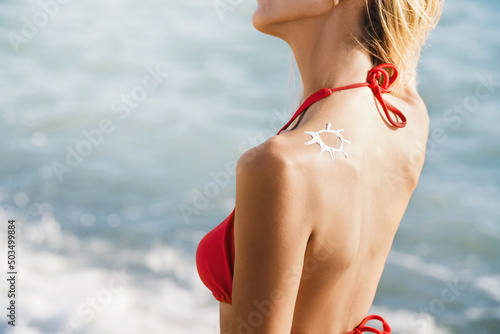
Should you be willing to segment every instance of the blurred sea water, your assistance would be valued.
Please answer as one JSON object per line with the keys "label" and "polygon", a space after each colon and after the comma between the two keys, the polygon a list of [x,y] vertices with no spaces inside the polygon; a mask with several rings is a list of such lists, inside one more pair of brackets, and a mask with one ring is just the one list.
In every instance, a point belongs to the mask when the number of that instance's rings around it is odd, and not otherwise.
{"label": "blurred sea water", "polygon": [[[198,278],[193,255],[200,238],[228,215],[234,204],[234,177],[230,173],[232,165],[245,150],[275,134],[293,112],[287,86],[291,52],[285,42],[259,33],[250,25],[255,2],[236,2],[224,13],[217,12],[213,3],[189,0],[172,2],[116,0],[60,1],[0,0],[0,129],[2,144],[0,151],[0,257],[5,260],[7,218],[18,222],[18,317],[16,327],[8,326],[4,314],[0,323],[0,334],[123,333],[216,334],[218,330],[218,304]],[[371,311],[384,315],[396,333],[455,334],[475,333],[480,334],[500,333],[500,137],[498,133],[500,97],[500,4],[497,0],[447,1],[442,19],[423,51],[419,71],[419,90],[426,103],[432,120],[426,162],[421,178],[398,232]],[[0,301],[7,304],[6,283],[2,278]]]}

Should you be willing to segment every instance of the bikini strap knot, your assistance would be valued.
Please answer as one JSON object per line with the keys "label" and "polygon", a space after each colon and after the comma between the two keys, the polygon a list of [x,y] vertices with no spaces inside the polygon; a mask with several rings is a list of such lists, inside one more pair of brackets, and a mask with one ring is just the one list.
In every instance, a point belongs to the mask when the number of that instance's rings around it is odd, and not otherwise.
{"label": "bikini strap knot", "polygon": [[[375,67],[368,72],[368,80],[369,86],[372,90],[375,89],[379,89],[383,93],[390,93],[392,90],[390,86],[394,83],[398,76],[398,72],[396,67],[392,64],[382,64]],[[393,68],[393,75],[391,76],[384,68]],[[381,83],[380,78],[383,78]]]}
{"label": "bikini strap knot", "polygon": [[[375,67],[368,72],[367,82],[369,87],[381,105],[388,120],[393,126],[400,128],[406,127],[406,118],[401,111],[391,104],[383,99],[382,94],[391,93],[392,91],[391,86],[398,77],[398,73],[396,65],[384,63],[386,64],[381,64]],[[389,110],[398,117],[399,117],[400,121],[396,118],[396,120],[390,115]],[[393,70],[392,76],[387,72],[388,67]]]}
{"label": "bikini strap knot", "polygon": [[[314,93],[306,99],[285,125],[279,130],[278,135],[284,130],[303,112],[314,103],[338,91],[363,87],[369,87],[372,91],[374,95],[381,105],[389,123],[398,128],[403,128],[406,124],[406,119],[402,112],[400,111],[394,106],[382,98],[382,94],[389,93],[391,92],[391,86],[397,78],[398,74],[397,68],[392,64],[382,64],[375,67],[368,72],[368,76],[365,82],[353,84],[332,89],[330,88],[323,88]],[[394,120],[389,111],[396,115],[399,119]],[[387,70],[390,67],[393,71],[392,77]]]}
{"label": "bikini strap knot", "polygon": [[[381,316],[375,315],[372,315],[368,316],[362,321],[360,325],[355,328],[351,333],[354,334],[362,334],[368,332],[370,332],[376,334],[390,334],[392,330],[388,323]],[[366,326],[366,323],[371,320],[377,320],[381,322],[382,322],[383,330],[379,330],[379,329],[368,326]]]}

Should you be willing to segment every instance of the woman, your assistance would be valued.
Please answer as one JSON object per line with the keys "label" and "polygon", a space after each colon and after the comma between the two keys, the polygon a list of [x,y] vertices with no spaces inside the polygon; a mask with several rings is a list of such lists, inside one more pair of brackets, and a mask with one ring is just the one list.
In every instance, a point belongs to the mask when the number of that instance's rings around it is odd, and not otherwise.
{"label": "woman", "polygon": [[[228,218],[203,238],[197,249],[197,267],[202,280],[220,303],[220,333],[239,334],[294,334],[391,333],[390,325],[380,316],[366,316],[373,300],[394,237],[422,169],[429,124],[426,108],[416,89],[415,71],[420,49],[429,31],[436,25],[441,9],[441,0],[260,0],[252,22],[259,31],[284,39],[291,46],[302,78],[305,102],[277,135],[243,154],[236,167],[236,207]],[[372,319],[381,321],[383,330],[376,330],[365,324]]]}

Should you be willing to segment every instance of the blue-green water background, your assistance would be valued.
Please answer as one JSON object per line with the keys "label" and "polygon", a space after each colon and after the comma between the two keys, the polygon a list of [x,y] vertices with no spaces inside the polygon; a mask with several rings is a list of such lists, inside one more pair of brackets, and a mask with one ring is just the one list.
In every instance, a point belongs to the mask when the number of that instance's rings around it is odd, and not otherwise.
{"label": "blue-green water background", "polygon": [[[7,318],[1,314],[0,332],[29,334],[70,333],[71,324],[77,324],[77,333],[218,333],[218,304],[199,280],[195,269],[194,254],[199,239],[228,215],[234,204],[234,176],[228,184],[214,182],[212,173],[221,174],[249,147],[277,130],[271,118],[292,112],[287,84],[291,53],[285,42],[256,32],[250,22],[256,5],[253,1],[241,2],[220,17],[210,1],[153,1],[107,0],[71,1],[48,9],[54,13],[44,22],[42,4],[53,1],[0,0],[0,235],[1,257],[5,260],[6,218],[15,218],[18,223],[18,317],[15,329],[6,324]],[[372,309],[387,318],[396,333],[500,333],[500,115],[500,85],[485,87],[484,81],[500,82],[500,4],[497,0],[447,1],[441,21],[422,53],[419,91],[427,104],[431,120],[430,144],[422,177],[399,229]],[[139,93],[148,69],[158,67],[169,74],[124,116],[111,105],[124,94]],[[67,169],[59,180],[53,169],[54,161],[64,165],[69,151],[81,148],[89,152],[76,167]],[[105,118],[113,129],[93,145],[85,146],[85,131],[96,129]],[[13,48],[13,34],[22,37],[23,20],[37,20],[39,28]],[[109,288],[116,271],[128,273],[119,290]],[[5,279],[1,279],[1,302],[7,304]],[[190,206],[193,210],[189,217],[179,209]],[[198,191],[207,199],[193,203]]]}

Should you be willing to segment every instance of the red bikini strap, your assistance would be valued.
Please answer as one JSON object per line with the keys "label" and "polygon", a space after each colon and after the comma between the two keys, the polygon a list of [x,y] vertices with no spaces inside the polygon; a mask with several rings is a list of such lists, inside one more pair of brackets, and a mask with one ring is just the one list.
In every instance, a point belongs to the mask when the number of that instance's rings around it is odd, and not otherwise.
{"label": "red bikini strap", "polygon": [[[391,104],[383,99],[382,94],[386,93],[390,93],[392,91],[391,86],[398,76],[398,72],[396,67],[392,64],[381,64],[369,71],[368,76],[368,85],[381,105],[389,122],[394,126],[398,128],[403,128],[406,124],[406,118],[401,111]],[[401,121],[395,120],[392,117],[388,112],[389,110],[396,115],[401,119]],[[391,77],[385,69],[386,68],[393,68],[393,74]],[[382,77],[382,83],[378,80]]]}
{"label": "red bikini strap", "polygon": [[[354,334],[361,334],[367,332],[369,332],[377,334],[390,334],[392,330],[388,323],[380,316],[378,315],[369,315],[362,321],[360,325],[355,328],[351,333]],[[371,320],[377,320],[381,322],[382,322],[383,329],[382,331],[376,328],[370,327],[371,326],[366,326],[366,323]]]}
{"label": "red bikini strap", "polygon": [[278,133],[278,135],[292,123],[298,115],[299,115],[312,104],[330,95],[335,91],[329,88],[324,88],[320,90],[311,95],[299,108],[291,118],[281,129]]}
{"label": "red bikini strap", "polygon": [[[392,64],[385,63],[375,67],[368,72],[367,82],[354,84],[333,89],[327,88],[321,89],[310,96],[299,108],[287,123],[282,128],[278,133],[279,134],[291,124],[295,119],[299,115],[312,104],[328,96],[337,91],[362,87],[369,87],[372,91],[374,95],[381,105],[388,120],[392,125],[398,128],[403,128],[406,124],[406,118],[403,113],[394,106],[383,99],[382,94],[389,93],[392,91],[391,86],[398,76],[397,68]],[[394,120],[390,115],[389,110],[400,118],[402,121]],[[389,75],[385,68],[393,68],[393,76]],[[382,81],[380,84],[380,79],[382,76]]]}
{"label": "red bikini strap", "polygon": [[[406,124],[406,118],[401,111],[391,104],[383,99],[382,94],[389,93],[392,91],[391,86],[398,77],[398,71],[394,64],[383,63],[375,67],[368,72],[367,82],[363,83],[355,84],[341,88],[343,89],[369,86],[374,95],[381,105],[390,124],[398,128],[403,128]],[[401,121],[396,120],[390,115],[389,110],[401,119]],[[384,68],[393,68],[393,74],[391,77],[389,74]],[[380,78],[382,78],[382,82],[380,82]]]}

